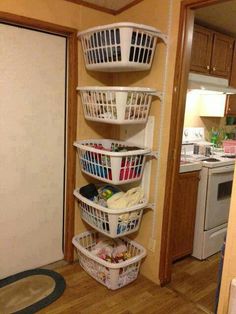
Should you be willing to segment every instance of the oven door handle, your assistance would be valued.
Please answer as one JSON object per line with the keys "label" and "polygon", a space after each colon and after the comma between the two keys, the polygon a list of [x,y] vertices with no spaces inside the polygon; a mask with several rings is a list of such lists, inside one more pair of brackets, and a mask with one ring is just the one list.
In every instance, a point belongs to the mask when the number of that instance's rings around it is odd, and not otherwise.
{"label": "oven door handle", "polygon": [[234,165],[229,165],[231,166],[227,166],[216,168],[211,169],[210,174],[220,174],[224,173],[233,172],[234,170]]}

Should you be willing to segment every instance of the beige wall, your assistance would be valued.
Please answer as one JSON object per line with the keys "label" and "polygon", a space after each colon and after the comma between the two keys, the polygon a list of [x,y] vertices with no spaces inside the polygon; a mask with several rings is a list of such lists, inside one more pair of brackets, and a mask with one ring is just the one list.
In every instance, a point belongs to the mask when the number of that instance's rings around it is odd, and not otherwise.
{"label": "beige wall", "polygon": [[194,94],[188,93],[185,109],[184,127],[204,127],[205,129],[205,135],[207,140],[210,140],[211,132],[212,128],[216,129],[214,130],[219,130],[224,129],[224,131],[229,133],[235,129],[235,126],[226,126],[226,117],[206,117],[200,116],[201,99],[200,97],[196,97]]}

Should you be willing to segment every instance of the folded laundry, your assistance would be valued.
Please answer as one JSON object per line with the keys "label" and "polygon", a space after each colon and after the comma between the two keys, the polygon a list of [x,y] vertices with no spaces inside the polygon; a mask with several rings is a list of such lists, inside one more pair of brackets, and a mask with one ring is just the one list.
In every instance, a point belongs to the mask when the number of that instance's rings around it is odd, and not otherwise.
{"label": "folded laundry", "polygon": [[135,146],[128,146],[120,145],[113,143],[112,143],[111,147],[111,151],[116,152],[123,152],[135,150],[139,150],[142,148]]}
{"label": "folded laundry", "polygon": [[119,178],[121,181],[131,179],[137,177],[137,173],[135,172],[134,171],[132,168],[127,167],[126,169],[121,169],[120,173],[120,177]]}
{"label": "folded laundry", "polygon": [[[141,203],[144,201],[144,192],[141,187],[132,188],[126,192],[121,191],[121,189],[115,186],[111,185],[105,185],[99,187],[91,183],[87,185],[80,188],[80,194],[86,198],[91,200],[95,203],[100,205],[104,207],[107,207],[111,209],[123,209],[132,207]],[[132,218],[132,219],[137,218],[135,212]],[[126,220],[125,213],[123,218],[121,220]]]}
{"label": "folded laundry", "polygon": [[126,260],[132,256],[127,252],[127,248],[125,244],[122,240],[118,239],[115,239],[101,238],[96,245],[92,248],[91,253],[97,256],[102,259],[112,263],[119,263]]}
{"label": "folded laundry", "polygon": [[120,189],[114,186],[110,185],[107,185],[103,186],[98,189],[98,193],[100,197],[106,200],[108,199],[115,194],[121,191]]}
{"label": "folded laundry", "polygon": [[118,209],[129,208],[140,203],[144,200],[144,194],[143,190],[139,187],[137,187],[129,190],[125,193],[123,193],[121,192],[114,195],[107,200],[107,204],[108,208],[114,209]]}
{"label": "folded laundry", "polygon": [[94,184],[91,183],[87,185],[80,188],[80,194],[86,198],[102,206],[107,207],[107,199],[108,199],[115,194],[121,192],[121,190],[117,187],[110,185],[101,186],[99,187]]}
{"label": "folded laundry", "polygon": [[116,143],[112,143],[111,146],[111,148],[104,147],[102,144],[92,144],[91,147],[101,150],[107,151],[118,152],[123,152],[135,150],[139,150],[142,148],[135,146],[130,146],[120,145]]}
{"label": "folded laundry", "polygon": [[107,204],[108,208],[115,209],[122,208],[122,209],[127,207],[127,201],[125,197],[125,193],[124,192],[120,192],[118,193],[117,193],[111,197],[111,198],[107,200]]}
{"label": "folded laundry", "polygon": [[93,200],[98,194],[98,192],[96,186],[93,184],[91,183],[87,185],[80,188],[80,194],[85,197],[91,200]]}

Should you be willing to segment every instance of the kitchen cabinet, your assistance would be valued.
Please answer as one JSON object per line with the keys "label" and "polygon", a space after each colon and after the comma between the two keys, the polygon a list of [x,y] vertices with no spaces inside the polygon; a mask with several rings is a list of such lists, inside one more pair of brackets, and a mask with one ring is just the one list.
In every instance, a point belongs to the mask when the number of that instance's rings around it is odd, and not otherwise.
{"label": "kitchen cabinet", "polygon": [[[228,116],[236,116],[236,95],[228,95],[227,98],[225,110],[225,115]],[[236,88],[236,45],[234,45],[234,50],[232,62],[232,67],[230,81],[230,86]]]}
{"label": "kitchen cabinet", "polygon": [[234,38],[195,24],[194,28],[192,48],[191,62],[190,71],[192,71],[204,74],[226,78],[230,78],[231,70],[232,58],[233,52]]}
{"label": "kitchen cabinet", "polygon": [[234,49],[232,61],[231,73],[230,80],[230,86],[236,88],[236,43],[234,43]]}
{"label": "kitchen cabinet", "polygon": [[211,58],[212,45],[213,39],[213,33],[212,31],[200,26],[195,24],[194,28],[193,37],[192,47],[191,58],[191,65],[190,70],[193,71],[202,73],[207,74],[209,74]]}
{"label": "kitchen cabinet", "polygon": [[225,116],[236,116],[236,95],[228,95],[227,98],[225,110]]}
{"label": "kitchen cabinet", "polygon": [[173,227],[172,260],[174,261],[178,259],[191,254],[193,249],[193,242],[195,222],[197,199],[198,188],[199,178],[199,171],[192,171],[194,172],[180,173],[178,176],[174,197]]}

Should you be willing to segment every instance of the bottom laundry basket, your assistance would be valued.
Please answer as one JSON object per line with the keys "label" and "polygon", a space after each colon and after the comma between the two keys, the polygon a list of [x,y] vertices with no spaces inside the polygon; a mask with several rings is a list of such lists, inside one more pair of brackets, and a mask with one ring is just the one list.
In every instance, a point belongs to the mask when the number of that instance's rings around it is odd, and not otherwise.
{"label": "bottom laundry basket", "polygon": [[79,258],[79,262],[82,268],[90,275],[99,282],[104,285],[111,290],[115,290],[124,286],[132,282],[137,278],[141,261],[146,255],[146,250],[142,246],[131,240],[127,238],[120,238],[124,243],[127,247],[127,251],[132,256],[128,260],[118,263],[111,263],[104,260],[91,253],[92,248],[95,246],[101,235],[95,231],[88,231],[81,234],[74,236],[72,242],[77,249],[77,251]]}

